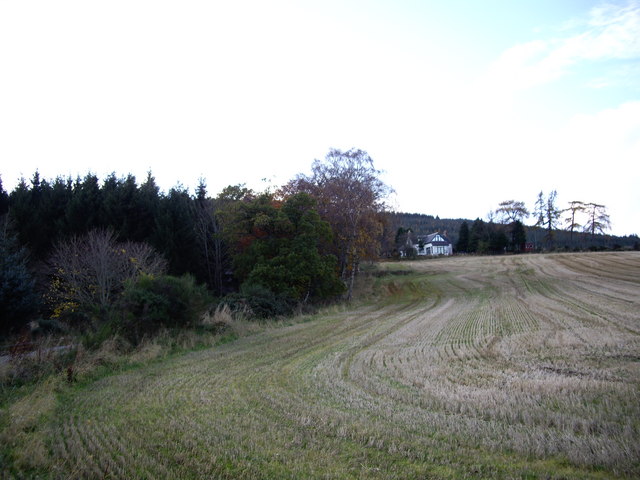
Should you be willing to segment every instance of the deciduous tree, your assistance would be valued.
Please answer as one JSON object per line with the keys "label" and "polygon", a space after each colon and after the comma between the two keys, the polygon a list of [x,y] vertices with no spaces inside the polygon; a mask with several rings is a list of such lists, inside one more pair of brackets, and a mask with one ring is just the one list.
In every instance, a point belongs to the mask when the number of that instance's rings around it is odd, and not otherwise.
{"label": "deciduous tree", "polygon": [[380,236],[383,230],[383,219],[381,215],[385,208],[385,199],[391,190],[380,178],[381,172],[374,167],[373,161],[366,151],[355,149],[347,150],[331,149],[323,160],[314,160],[311,176],[300,176],[286,187],[288,191],[302,191],[311,194],[318,202],[318,210],[322,218],[329,222],[334,234],[333,251],[338,259],[341,279],[347,286],[347,299],[351,298],[355,276],[362,260],[379,256]]}
{"label": "deciduous tree", "polygon": [[342,293],[342,285],[337,276],[335,257],[321,253],[322,244],[331,239],[331,230],[327,222],[321,220],[315,208],[316,201],[306,193],[299,193],[289,197],[282,203],[273,199],[272,195],[264,194],[254,199],[240,204],[236,212],[234,235],[235,239],[234,272],[245,289],[249,286],[261,286],[276,294],[298,302],[323,299]]}
{"label": "deciduous tree", "polygon": [[525,206],[524,202],[512,200],[508,200],[500,203],[495,212],[500,222],[500,223],[507,224],[517,221],[523,222],[522,221],[529,216],[529,211]]}
{"label": "deciduous tree", "polygon": [[167,262],[145,243],[131,242],[118,243],[112,230],[94,230],[82,236],[75,236],[56,245],[49,261],[52,280],[50,298],[54,308],[62,309],[66,306],[85,309],[98,308],[107,308],[112,305],[118,293],[122,291],[125,282],[144,274],[158,275],[165,272]]}

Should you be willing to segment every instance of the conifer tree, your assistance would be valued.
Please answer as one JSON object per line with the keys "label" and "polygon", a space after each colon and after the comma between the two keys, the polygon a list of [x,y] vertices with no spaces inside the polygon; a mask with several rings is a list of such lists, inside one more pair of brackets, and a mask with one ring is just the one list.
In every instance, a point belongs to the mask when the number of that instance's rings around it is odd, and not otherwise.
{"label": "conifer tree", "polygon": [[28,268],[28,257],[26,249],[19,246],[16,236],[9,231],[8,222],[8,217],[5,215],[0,218],[0,334],[7,334],[16,331],[25,326],[37,311],[39,306],[39,298],[35,291],[35,282]]}
{"label": "conifer tree", "polygon": [[555,235],[554,232],[557,227],[561,212],[557,206],[557,191],[553,190],[545,200],[542,190],[539,194],[535,204],[534,215],[537,220],[535,226],[544,228],[546,230],[545,239],[548,247],[553,249]]}
{"label": "conifer tree", "polygon": [[468,223],[465,221],[463,221],[460,227],[459,231],[458,240],[456,244],[456,250],[459,252],[468,252],[469,250],[470,233]]}
{"label": "conifer tree", "polygon": [[470,230],[469,241],[469,245],[468,249],[469,253],[484,253],[488,247],[488,235],[486,225],[484,221],[479,218],[477,218],[472,225]]}
{"label": "conifer tree", "polygon": [[101,191],[98,177],[95,174],[89,173],[83,179],[77,178],[73,186],[73,194],[67,209],[67,220],[69,227],[70,233],[80,235],[100,226],[101,198]]}
{"label": "conifer tree", "polygon": [[564,221],[568,231],[570,232],[570,240],[573,244],[573,237],[574,231],[578,230],[582,225],[578,221],[578,217],[580,213],[585,212],[586,206],[583,202],[579,201],[571,201],[568,208],[563,211],[567,214]]}
{"label": "conifer tree", "polygon": [[4,190],[2,182],[2,178],[0,175],[0,219],[2,219],[2,217],[8,213],[9,207],[9,197],[8,193]]}
{"label": "conifer tree", "polygon": [[584,228],[585,232],[591,233],[592,241],[597,233],[604,234],[607,229],[611,228],[611,224],[609,216],[606,211],[606,206],[594,203],[587,203],[586,207],[588,214],[588,220]]}
{"label": "conifer tree", "polygon": [[510,231],[511,237],[510,242],[511,246],[511,250],[515,252],[519,252],[522,250],[522,246],[526,243],[526,232],[524,226],[521,221],[517,220],[511,224]]}
{"label": "conifer tree", "polygon": [[203,279],[202,263],[199,258],[199,248],[196,235],[197,230],[193,200],[186,189],[180,186],[171,188],[169,193],[160,200],[156,220],[156,228],[152,243],[169,261],[169,273],[173,275],[181,275],[187,273],[193,273],[199,281]]}

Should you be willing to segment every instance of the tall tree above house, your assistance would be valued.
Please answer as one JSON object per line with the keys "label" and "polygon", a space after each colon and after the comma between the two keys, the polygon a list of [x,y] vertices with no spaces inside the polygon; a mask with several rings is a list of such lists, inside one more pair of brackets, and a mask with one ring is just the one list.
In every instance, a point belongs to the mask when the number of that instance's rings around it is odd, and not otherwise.
{"label": "tall tree above house", "polygon": [[371,258],[377,258],[380,250],[380,243],[384,222],[382,214],[385,209],[385,200],[391,190],[380,178],[381,172],[374,167],[373,161],[367,152],[359,149],[346,150],[331,149],[322,161],[317,159],[312,163],[312,172],[310,176],[300,175],[284,188],[285,192],[307,192],[317,200],[319,213],[331,226],[334,233],[333,252],[337,257],[341,278],[347,287],[347,298],[351,298],[354,281],[361,261]]}

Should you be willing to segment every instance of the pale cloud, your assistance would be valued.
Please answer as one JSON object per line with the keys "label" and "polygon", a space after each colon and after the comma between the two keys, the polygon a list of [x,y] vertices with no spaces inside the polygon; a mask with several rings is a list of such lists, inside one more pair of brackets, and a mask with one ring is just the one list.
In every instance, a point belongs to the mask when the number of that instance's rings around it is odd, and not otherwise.
{"label": "pale cloud", "polygon": [[[633,60],[640,60],[640,2],[630,2],[624,5],[605,4],[592,9],[583,22],[573,21],[570,27],[565,25],[562,31],[563,35],[552,39],[537,40],[514,46],[505,51],[489,69],[483,83],[505,92],[523,90],[553,81],[570,72],[573,66],[582,61]],[[603,85],[605,81],[603,77],[598,80],[598,85]]]}
{"label": "pale cloud", "polygon": [[589,22],[590,29],[586,32],[586,38],[577,53],[584,59],[634,59],[640,57],[640,3],[631,1],[628,5],[620,6],[608,4],[592,9],[590,13]]}
{"label": "pale cloud", "polygon": [[609,69],[604,75],[593,78],[586,82],[586,86],[597,89],[606,88],[623,88],[640,91],[640,62],[632,64],[628,64]]}

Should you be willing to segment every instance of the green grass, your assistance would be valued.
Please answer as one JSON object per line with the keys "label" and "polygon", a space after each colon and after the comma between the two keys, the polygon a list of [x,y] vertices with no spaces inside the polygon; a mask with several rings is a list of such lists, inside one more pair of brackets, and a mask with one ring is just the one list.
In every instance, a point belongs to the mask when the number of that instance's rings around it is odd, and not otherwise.
{"label": "green grass", "polygon": [[52,478],[343,478],[347,479],[468,478],[635,478],[640,475],[640,407],[637,393],[640,389],[640,323],[637,293],[640,255],[628,253],[588,255],[589,261],[598,265],[597,276],[588,277],[583,256],[543,256],[446,259],[379,266],[392,272],[371,274],[359,287],[361,301],[348,308],[337,308],[222,342],[214,347],[161,357],[109,374],[102,373],[70,386],[57,377],[14,396],[2,406],[0,459],[8,476]]}

